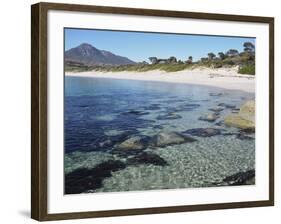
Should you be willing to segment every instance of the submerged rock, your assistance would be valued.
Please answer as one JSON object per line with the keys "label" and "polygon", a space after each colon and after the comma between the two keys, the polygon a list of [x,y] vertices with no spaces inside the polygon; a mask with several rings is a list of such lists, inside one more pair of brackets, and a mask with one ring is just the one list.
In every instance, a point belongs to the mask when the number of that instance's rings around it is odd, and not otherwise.
{"label": "submerged rock", "polygon": [[240,133],[247,134],[251,134],[255,133],[255,128],[245,128],[247,129],[243,129],[239,131]]}
{"label": "submerged rock", "polygon": [[139,116],[144,115],[148,115],[149,113],[149,112],[137,110],[131,110],[127,111],[121,114],[126,115],[138,115]]}
{"label": "submerged rock", "polygon": [[221,121],[215,123],[216,126],[222,126],[224,123],[225,122],[221,120]]}
{"label": "submerged rock", "polygon": [[226,125],[236,127],[242,129],[254,129],[255,127],[255,102],[253,101],[249,101],[247,102],[241,106],[239,113],[234,115],[229,115],[224,118],[224,121]]}
{"label": "submerged rock", "polygon": [[236,105],[232,104],[224,103],[219,103],[218,106],[223,107],[230,109],[232,109],[236,108]]}
{"label": "submerged rock", "polygon": [[236,136],[237,139],[244,140],[254,140],[254,138],[250,136],[244,135],[246,134],[238,133]]}
{"label": "submerged rock", "polygon": [[181,116],[175,113],[171,112],[166,114],[160,115],[159,115],[155,118],[158,120],[170,120],[183,118]]}
{"label": "submerged rock", "polygon": [[122,155],[127,155],[131,154],[135,155],[140,153],[144,150],[149,147],[164,147],[170,145],[181,144],[183,143],[196,141],[196,140],[185,133],[173,132],[162,132],[158,134],[153,136],[135,136],[131,137],[120,143],[115,145],[113,153],[116,153]]}
{"label": "submerged rock", "polygon": [[162,132],[157,135],[153,137],[152,141],[154,146],[159,147],[164,147],[169,145],[180,144],[188,142],[193,142],[197,140],[187,135],[181,133],[175,132]]}
{"label": "submerged rock", "polygon": [[107,148],[113,146],[114,143],[109,139],[108,139],[104,141],[99,143],[99,147],[103,148]]}
{"label": "submerged rock", "polygon": [[251,136],[249,136],[245,133],[240,131],[238,132],[226,132],[221,134],[224,136],[235,136],[237,139],[242,140],[254,140],[255,138]]}
{"label": "submerged rock", "polygon": [[232,186],[239,185],[243,185],[254,184],[255,175],[255,171],[254,169],[243,172],[239,172],[233,175],[227,177],[223,179],[223,183],[224,182],[228,185],[234,185]]}
{"label": "submerged rock", "polygon": [[254,123],[255,121],[255,101],[247,101],[246,103],[242,105],[239,112],[239,116],[244,119],[247,120],[248,120]]}
{"label": "submerged rock", "polygon": [[254,129],[255,127],[255,101],[249,101],[247,102],[241,106],[239,113],[234,115],[229,115],[224,118],[224,121],[226,125],[242,129]]}
{"label": "submerged rock", "polygon": [[69,174],[75,170],[82,168],[91,169],[98,165],[99,164],[106,161],[113,160],[114,158],[112,154],[98,151],[87,152],[75,151],[76,152],[65,153],[64,156],[64,170],[65,174]]}
{"label": "submerged rock", "polygon": [[233,108],[231,111],[231,112],[236,114],[239,113],[240,109],[238,108]]}
{"label": "submerged rock", "polygon": [[152,127],[155,129],[164,129],[164,126],[160,125],[156,125]]}
{"label": "submerged rock", "polygon": [[126,167],[125,163],[122,162],[117,160],[110,160],[97,165],[93,169],[81,168],[75,170],[69,174],[65,175],[65,193],[68,194],[75,194],[82,193],[87,191],[96,189],[102,187],[102,182],[104,178],[110,177],[113,175],[110,173],[120,170],[125,169]]}
{"label": "submerged rock", "polygon": [[247,185],[251,185],[255,184],[255,171],[254,169],[243,172],[239,172],[232,175],[226,177],[220,182],[213,183],[212,186],[232,186]]}
{"label": "submerged rock", "polygon": [[150,137],[146,136],[134,136],[127,139],[119,144],[118,144],[114,147],[120,150],[142,150],[148,147],[150,139]]}
{"label": "submerged rock", "polygon": [[132,130],[130,131],[123,131],[121,134],[117,135],[107,136],[104,138],[99,142],[95,142],[91,145],[94,146],[96,147],[94,148],[104,151],[106,149],[111,149],[118,143],[125,141],[128,137],[128,135],[132,135],[134,133],[138,131],[134,131]]}
{"label": "submerged rock", "polygon": [[199,117],[199,120],[208,121],[208,122],[212,122],[216,121],[219,117],[219,114],[217,113],[208,113],[206,114],[205,114]]}
{"label": "submerged rock", "polygon": [[225,132],[227,133],[222,133],[223,136],[231,136],[235,135],[236,137],[237,133],[233,132]]}
{"label": "submerged rock", "polygon": [[191,111],[201,106],[199,105],[201,104],[197,104],[189,103],[188,104],[180,105],[177,109],[180,111]]}
{"label": "submerged rock", "polygon": [[204,137],[212,137],[210,136],[220,135],[222,130],[221,129],[211,128],[197,128],[193,129],[190,129],[186,131],[184,131],[184,133],[189,134],[193,136]]}
{"label": "submerged rock", "polygon": [[256,125],[252,122],[248,120],[243,119],[241,116],[237,115],[229,115],[224,118],[224,123],[228,126],[230,126],[242,129],[254,128],[255,126]]}
{"label": "submerged rock", "polygon": [[143,108],[146,110],[160,110],[161,109],[160,104],[152,104]]}
{"label": "submerged rock", "polygon": [[151,153],[144,152],[140,154],[139,154],[132,158],[130,158],[127,160],[127,164],[130,165],[148,164],[151,164],[159,166],[164,166],[169,164],[162,158],[159,155]]}
{"label": "submerged rock", "polygon": [[172,113],[186,111],[192,111],[201,106],[199,105],[201,104],[191,103],[184,103],[186,104],[182,104],[175,106],[169,106],[164,109],[168,112],[166,113]]}
{"label": "submerged rock", "polygon": [[222,96],[224,94],[222,93],[209,93],[209,96]]}
{"label": "submerged rock", "polygon": [[220,106],[217,107],[211,108],[208,110],[215,112],[220,112],[224,110],[224,107],[218,107]]}

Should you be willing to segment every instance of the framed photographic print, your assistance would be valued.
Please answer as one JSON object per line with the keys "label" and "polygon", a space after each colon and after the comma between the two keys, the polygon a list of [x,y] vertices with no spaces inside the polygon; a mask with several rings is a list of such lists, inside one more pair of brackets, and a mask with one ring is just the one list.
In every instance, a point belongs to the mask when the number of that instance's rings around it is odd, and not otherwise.
{"label": "framed photographic print", "polygon": [[146,214],[266,206],[274,205],[274,19],[269,17],[259,17],[188,12],[47,3],[39,3],[32,6],[32,205],[32,218],[42,221],[51,220]]}

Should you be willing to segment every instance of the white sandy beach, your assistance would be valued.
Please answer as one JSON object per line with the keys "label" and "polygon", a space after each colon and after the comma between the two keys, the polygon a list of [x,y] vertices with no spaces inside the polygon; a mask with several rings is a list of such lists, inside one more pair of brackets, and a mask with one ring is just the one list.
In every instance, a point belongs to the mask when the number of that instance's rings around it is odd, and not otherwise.
{"label": "white sandy beach", "polygon": [[216,87],[235,90],[240,90],[248,92],[255,92],[255,76],[251,75],[246,75],[238,74],[236,66],[232,68],[220,68],[216,69],[206,68],[197,68],[190,70],[185,70],[177,72],[170,72],[168,73],[164,71],[156,70],[145,72],[98,72],[94,71],[82,72],[65,72],[65,76],[88,77],[120,79],[134,80],[155,81],[167,82],[192,84],[213,86]]}

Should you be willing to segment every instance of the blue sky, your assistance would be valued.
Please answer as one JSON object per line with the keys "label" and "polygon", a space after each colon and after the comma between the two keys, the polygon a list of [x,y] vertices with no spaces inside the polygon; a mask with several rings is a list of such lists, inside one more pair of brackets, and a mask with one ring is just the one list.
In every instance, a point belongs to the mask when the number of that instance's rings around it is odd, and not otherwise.
{"label": "blue sky", "polygon": [[118,55],[127,57],[137,62],[144,61],[148,61],[148,57],[153,56],[160,58],[167,58],[171,56],[174,56],[182,60],[187,60],[188,56],[193,56],[194,60],[200,59],[202,57],[206,57],[209,52],[212,52],[216,54],[221,51],[225,52],[229,49],[233,48],[243,52],[243,43],[249,41],[255,44],[255,38],[226,37],[220,36],[189,35],[168,34],[135,32],[113,31],[78,29],[73,29],[65,28],[65,50],[76,47],[82,43],[88,43],[101,50],[106,50]]}

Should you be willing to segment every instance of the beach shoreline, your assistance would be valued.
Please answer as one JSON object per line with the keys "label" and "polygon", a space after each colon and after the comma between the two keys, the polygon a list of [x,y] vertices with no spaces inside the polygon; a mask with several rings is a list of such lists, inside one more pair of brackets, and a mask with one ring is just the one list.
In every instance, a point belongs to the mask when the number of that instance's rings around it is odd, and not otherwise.
{"label": "beach shoreline", "polygon": [[130,80],[149,81],[153,81],[175,83],[181,83],[199,85],[204,85],[208,86],[217,87],[230,90],[239,90],[247,92],[254,93],[255,91],[255,76],[251,75],[244,75],[238,73],[238,67],[232,67],[230,68],[220,68],[216,69],[208,68],[199,68],[184,70],[176,72],[167,72],[158,70],[154,70],[145,72],[130,72],[132,71],[112,72],[89,71],[83,72],[65,72],[65,76],[80,77],[104,78],[117,79]]}

